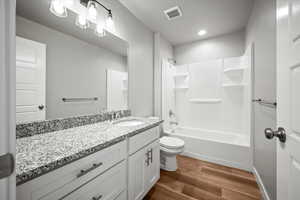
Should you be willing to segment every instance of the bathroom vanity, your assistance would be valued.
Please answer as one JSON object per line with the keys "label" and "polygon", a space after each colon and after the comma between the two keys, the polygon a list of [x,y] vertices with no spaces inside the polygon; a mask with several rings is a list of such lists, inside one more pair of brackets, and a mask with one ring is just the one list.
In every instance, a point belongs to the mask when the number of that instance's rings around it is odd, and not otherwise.
{"label": "bathroom vanity", "polygon": [[113,123],[103,122],[86,125],[43,134],[39,134],[28,137],[24,137],[17,139],[17,164],[16,168],[17,178],[17,200],[28,200],[85,199],[98,200],[102,199],[111,200],[123,200],[128,199],[133,200],[142,199],[145,195],[157,181],[160,175],[159,142],[159,125],[162,121],[155,119],[139,118],[140,124],[131,123],[138,120],[128,117]]}

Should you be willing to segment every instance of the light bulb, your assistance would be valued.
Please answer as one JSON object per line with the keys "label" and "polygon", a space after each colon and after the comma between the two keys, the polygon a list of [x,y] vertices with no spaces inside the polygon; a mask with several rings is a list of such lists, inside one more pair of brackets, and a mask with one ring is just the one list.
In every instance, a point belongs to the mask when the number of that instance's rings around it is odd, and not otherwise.
{"label": "light bulb", "polygon": [[104,37],[106,34],[104,27],[102,24],[97,24],[95,32],[96,35],[100,37]]}
{"label": "light bulb", "polygon": [[89,23],[85,15],[83,15],[81,14],[77,16],[76,21],[76,25],[81,28],[84,29],[88,28],[89,27]]}
{"label": "light bulb", "polygon": [[59,17],[67,17],[67,11],[62,1],[60,0],[52,0],[50,6],[50,11],[55,15]]}
{"label": "light bulb", "polygon": [[114,29],[114,21],[113,21],[111,12],[109,12],[108,17],[106,20],[106,26],[108,29],[113,31]]}
{"label": "light bulb", "polygon": [[87,10],[88,8],[88,18],[92,20],[96,20],[97,16],[97,10],[96,3],[92,0],[90,0],[88,3]]}

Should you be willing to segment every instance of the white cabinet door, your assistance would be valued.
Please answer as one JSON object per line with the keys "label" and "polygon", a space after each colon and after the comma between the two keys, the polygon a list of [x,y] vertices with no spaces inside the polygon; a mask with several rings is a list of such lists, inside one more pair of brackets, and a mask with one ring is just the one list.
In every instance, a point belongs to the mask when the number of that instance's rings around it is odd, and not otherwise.
{"label": "white cabinet door", "polygon": [[146,162],[147,158],[146,153],[146,149],[144,148],[129,157],[129,180],[128,191],[129,189],[128,195],[128,199],[133,200],[137,200],[142,199],[146,191],[146,171],[145,173],[146,167]]}
{"label": "white cabinet door", "polygon": [[137,152],[129,157],[129,188],[128,186],[129,192],[128,191],[129,196],[128,199],[133,200],[138,200],[142,199],[145,195],[153,186],[158,180],[160,176],[160,157],[159,140],[155,140],[155,141]]}
{"label": "white cabinet door", "polygon": [[16,122],[24,122],[40,120],[45,120],[45,85],[46,63],[46,45],[44,44],[33,41],[19,37],[16,37]]}
{"label": "white cabinet door", "polygon": [[157,140],[145,148],[149,154],[149,164],[146,168],[145,173],[146,171],[146,190],[149,191],[154,185],[157,182],[160,177],[160,151],[159,140]]}

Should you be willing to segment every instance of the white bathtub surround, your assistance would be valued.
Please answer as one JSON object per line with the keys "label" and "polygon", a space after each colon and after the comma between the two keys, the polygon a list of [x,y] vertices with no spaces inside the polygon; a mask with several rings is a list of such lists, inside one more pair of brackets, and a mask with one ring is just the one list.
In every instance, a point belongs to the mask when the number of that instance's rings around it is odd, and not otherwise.
{"label": "white bathtub surround", "polygon": [[175,137],[171,137],[163,136],[164,137],[160,138],[160,153],[161,151],[160,158],[160,168],[169,171],[176,171],[177,169],[177,160],[176,156],[184,151],[184,148],[185,142],[181,139]]}
{"label": "white bathtub surround", "polygon": [[[186,144],[184,154],[193,157],[233,167],[250,170],[252,165],[252,154],[250,142],[251,128],[251,109],[252,89],[251,85],[252,61],[252,46],[250,45],[246,50],[244,56],[203,61],[196,63],[186,64],[178,66],[174,66],[169,63],[165,63],[162,73],[163,101],[162,109],[165,130],[171,130],[171,131],[164,131],[168,134],[174,135],[184,140]],[[179,128],[175,129],[172,133],[172,129],[168,123],[172,120],[168,114],[170,110],[174,111]]]}
{"label": "white bathtub surround", "polygon": [[[175,106],[168,109],[174,110],[180,126],[204,129],[239,133],[244,134],[250,134],[249,126],[250,122],[248,115],[250,115],[251,97],[250,99],[251,89],[250,83],[251,71],[251,59],[248,58],[248,54],[252,51],[248,50],[244,56],[240,57],[229,58],[206,61],[178,66],[176,66],[176,74],[189,74],[179,80],[176,75],[173,82],[176,82],[173,89],[170,84],[165,84],[166,89],[168,94],[175,89]],[[184,90],[176,90],[176,88],[187,88]],[[168,74],[165,82],[168,82]],[[164,107],[170,106],[169,104]]]}

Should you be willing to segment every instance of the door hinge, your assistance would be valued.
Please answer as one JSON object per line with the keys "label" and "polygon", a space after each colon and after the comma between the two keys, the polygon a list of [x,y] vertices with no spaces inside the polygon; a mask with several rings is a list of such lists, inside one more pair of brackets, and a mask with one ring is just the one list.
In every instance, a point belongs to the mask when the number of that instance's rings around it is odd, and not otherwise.
{"label": "door hinge", "polygon": [[8,177],[13,173],[15,165],[14,162],[14,158],[12,154],[8,153],[7,154],[0,156],[0,179]]}

